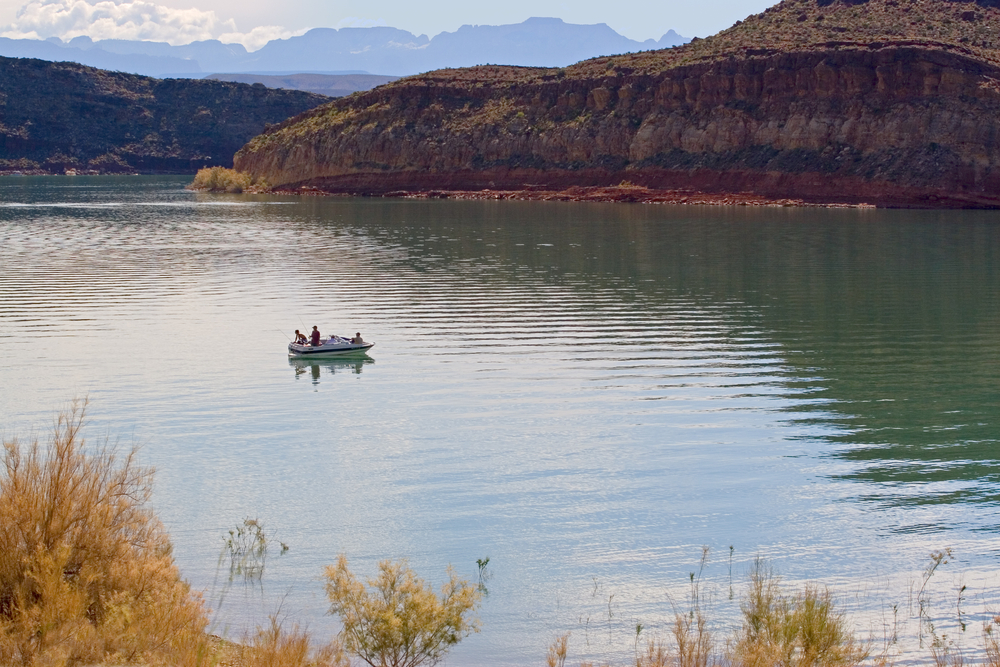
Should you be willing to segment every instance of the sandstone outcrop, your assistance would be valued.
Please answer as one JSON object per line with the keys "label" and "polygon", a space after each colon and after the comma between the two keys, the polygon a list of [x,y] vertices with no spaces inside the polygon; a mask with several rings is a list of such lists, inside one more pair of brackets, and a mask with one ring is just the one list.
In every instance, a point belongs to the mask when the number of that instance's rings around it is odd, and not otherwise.
{"label": "sandstone outcrop", "polygon": [[[1000,206],[1000,67],[991,35],[978,40],[975,36],[1000,24],[1000,11],[993,7],[933,0],[872,0],[868,3],[789,0],[713,38],[671,50],[591,60],[563,70],[492,67],[445,70],[403,80],[317,108],[258,135],[236,155],[235,167],[289,191],[298,188],[364,194],[443,190],[549,190],[629,184],[657,190],[688,190],[704,193],[745,193],[758,197],[903,206]],[[871,16],[883,16],[878,26],[838,30],[864,16],[866,6]]]}

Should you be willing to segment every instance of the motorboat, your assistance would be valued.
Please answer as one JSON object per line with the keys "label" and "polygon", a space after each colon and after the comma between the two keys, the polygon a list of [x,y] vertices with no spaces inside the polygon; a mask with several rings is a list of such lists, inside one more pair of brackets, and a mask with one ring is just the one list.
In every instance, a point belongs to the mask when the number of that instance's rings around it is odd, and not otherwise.
{"label": "motorboat", "polygon": [[315,346],[308,344],[288,343],[288,353],[290,357],[300,357],[317,358],[355,354],[362,354],[373,347],[374,343],[368,342],[354,343],[349,339],[334,335],[324,339],[320,338],[320,344]]}

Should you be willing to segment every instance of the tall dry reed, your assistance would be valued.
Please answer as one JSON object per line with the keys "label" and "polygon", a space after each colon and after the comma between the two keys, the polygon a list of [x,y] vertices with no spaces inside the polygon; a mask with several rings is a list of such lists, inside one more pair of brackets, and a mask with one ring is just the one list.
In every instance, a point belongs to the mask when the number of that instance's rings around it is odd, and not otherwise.
{"label": "tall dry reed", "polygon": [[547,667],[564,667],[566,661],[568,650],[568,642],[570,633],[565,633],[557,638],[549,647],[546,662]]}
{"label": "tall dry reed", "polygon": [[1000,667],[1000,630],[1000,616],[995,616],[985,623],[983,629],[983,638],[986,657],[985,663],[986,667]]}
{"label": "tall dry reed", "polygon": [[676,613],[672,631],[676,648],[674,664],[678,667],[712,667],[718,663],[717,657],[714,650],[714,639],[701,608],[698,608],[689,613]]}

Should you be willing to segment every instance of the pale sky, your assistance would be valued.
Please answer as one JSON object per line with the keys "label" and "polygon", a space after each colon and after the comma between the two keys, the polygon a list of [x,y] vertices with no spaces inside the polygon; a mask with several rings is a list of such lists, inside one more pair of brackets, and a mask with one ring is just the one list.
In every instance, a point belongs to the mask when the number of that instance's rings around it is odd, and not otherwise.
{"label": "pale sky", "polygon": [[84,33],[94,38],[152,39],[176,44],[211,38],[243,43],[254,50],[271,38],[290,36],[314,27],[386,25],[430,36],[459,28],[463,24],[515,24],[533,16],[556,17],[571,23],[589,24],[605,23],[620,33],[635,40],[657,39],[672,28],[685,37],[707,36],[769,6],[777,0],[629,0],[575,0],[506,0],[490,3],[478,3],[462,0],[287,0],[77,0],[0,0],[0,35],[7,37],[70,38]]}

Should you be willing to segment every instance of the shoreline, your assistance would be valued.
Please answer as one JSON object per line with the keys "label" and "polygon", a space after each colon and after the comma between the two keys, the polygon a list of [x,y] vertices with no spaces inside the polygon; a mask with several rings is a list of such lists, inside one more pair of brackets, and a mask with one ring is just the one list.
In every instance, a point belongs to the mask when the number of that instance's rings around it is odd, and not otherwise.
{"label": "shoreline", "polygon": [[[512,169],[463,170],[439,172],[391,171],[382,172],[364,171],[307,178],[259,188],[258,192],[291,195],[332,195],[378,197],[585,202],[613,202],[690,205],[836,208],[964,209],[1000,209],[1000,195],[984,187],[976,190],[914,186],[882,179],[869,179],[812,172],[775,172],[698,169],[693,170],[649,169],[612,171],[595,168],[576,170]],[[248,180],[268,180],[268,173],[248,174]]]}
{"label": "shoreline", "polygon": [[331,191],[313,186],[304,185],[296,188],[276,188],[260,191],[267,194],[309,196],[352,196],[418,199],[441,199],[495,201],[539,201],[660,204],[714,206],[793,207],[875,209],[876,205],[867,203],[813,202],[798,198],[773,198],[751,193],[706,193],[691,189],[655,189],[633,185],[605,186],[572,186],[562,190],[529,188],[513,190],[497,189],[467,190],[433,189],[397,190],[377,193],[365,192],[356,193]]}

